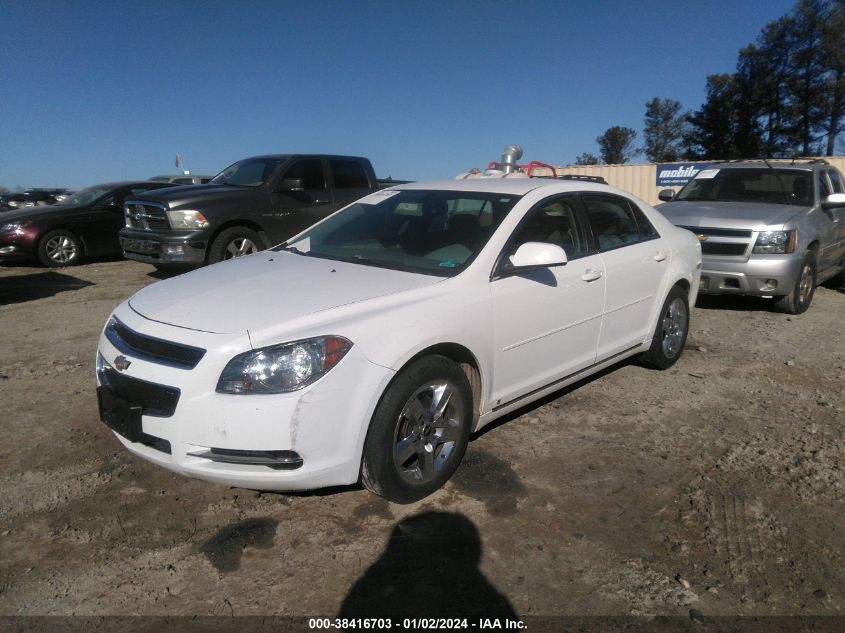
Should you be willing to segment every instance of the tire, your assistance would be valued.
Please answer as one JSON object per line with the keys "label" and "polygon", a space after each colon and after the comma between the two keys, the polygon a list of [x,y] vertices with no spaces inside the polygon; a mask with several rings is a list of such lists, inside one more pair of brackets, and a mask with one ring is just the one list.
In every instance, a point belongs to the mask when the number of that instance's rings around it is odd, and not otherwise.
{"label": "tire", "polygon": [[639,357],[640,363],[648,367],[663,370],[670,368],[680,358],[686,342],[689,326],[689,309],[687,292],[680,286],[676,285],[670,291],[660,311],[650,349]]}
{"label": "tire", "polygon": [[815,251],[808,251],[805,256],[800,269],[799,275],[793,288],[788,294],[777,298],[775,304],[780,310],[789,314],[800,314],[806,312],[810,305],[814,295],[816,285],[817,263]]}
{"label": "tire", "polygon": [[50,267],[58,267],[71,266],[80,263],[83,253],[83,247],[78,237],[70,231],[63,229],[57,229],[49,232],[42,236],[37,247],[38,258],[43,265]]}
{"label": "tire", "polygon": [[400,373],[386,390],[374,413],[363,452],[361,482],[369,490],[395,503],[405,504],[419,500],[440,488],[453,474],[466,451],[473,417],[473,402],[469,380],[457,364],[442,356],[428,356],[415,361]]}
{"label": "tire", "polygon": [[255,231],[246,227],[235,226],[225,229],[216,237],[209,248],[208,263],[210,264],[254,253],[264,249],[265,247],[261,239]]}

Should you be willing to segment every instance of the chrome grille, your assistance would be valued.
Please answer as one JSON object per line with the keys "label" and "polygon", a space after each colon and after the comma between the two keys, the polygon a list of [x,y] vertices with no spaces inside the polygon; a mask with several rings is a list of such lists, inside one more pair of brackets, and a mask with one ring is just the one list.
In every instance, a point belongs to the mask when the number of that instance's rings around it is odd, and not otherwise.
{"label": "chrome grille", "polygon": [[124,207],[124,211],[127,227],[132,228],[146,230],[170,230],[170,225],[164,208],[153,204],[134,201],[128,201]]}

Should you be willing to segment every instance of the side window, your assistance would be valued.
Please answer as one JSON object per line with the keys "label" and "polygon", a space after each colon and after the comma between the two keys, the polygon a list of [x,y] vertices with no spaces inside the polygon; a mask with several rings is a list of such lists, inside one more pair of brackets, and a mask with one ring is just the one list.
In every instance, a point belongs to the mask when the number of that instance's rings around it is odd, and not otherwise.
{"label": "side window", "polygon": [[322,160],[316,159],[311,159],[307,160],[302,160],[292,165],[287,171],[284,176],[285,179],[303,179],[304,190],[324,190],[326,189]]}
{"label": "side window", "polygon": [[644,241],[660,237],[657,231],[648,219],[643,211],[635,204],[631,203],[630,205],[633,210],[636,220],[641,241]]}
{"label": "side window", "polygon": [[359,162],[350,160],[330,160],[329,163],[334,179],[335,189],[356,189],[361,188],[365,189],[369,187],[369,183],[363,167]]}
{"label": "side window", "polygon": [[842,179],[838,171],[832,169],[828,171],[828,175],[833,189],[833,193],[845,193],[845,184]]}
{"label": "side window", "polygon": [[614,196],[591,194],[587,194],[582,196],[586,208],[588,220],[600,251],[604,251],[639,242],[640,238],[636,220],[633,210],[625,199]]}
{"label": "side window", "polygon": [[527,242],[542,242],[554,244],[562,247],[566,253],[568,259],[573,259],[589,253],[589,246],[583,232],[578,224],[576,209],[576,199],[574,195],[567,195],[546,200],[529,212],[517,228],[511,238],[508,248],[508,255],[515,253],[519,246]]}
{"label": "side window", "polygon": [[818,181],[819,195],[821,201],[828,197],[831,193],[827,180],[824,175],[824,172],[820,171],[818,173]]}

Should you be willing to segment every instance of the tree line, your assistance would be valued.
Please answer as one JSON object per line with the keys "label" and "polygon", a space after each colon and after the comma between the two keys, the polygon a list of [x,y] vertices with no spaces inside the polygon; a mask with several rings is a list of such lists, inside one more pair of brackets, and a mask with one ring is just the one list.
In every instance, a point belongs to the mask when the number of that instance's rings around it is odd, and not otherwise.
{"label": "tree line", "polygon": [[655,97],[646,103],[642,147],[636,146],[637,130],[614,125],[598,137],[599,156],[585,152],[577,157],[576,164],[622,164],[642,152],[650,162],[675,162],[681,160],[725,160],[738,158],[807,156],[845,152],[845,139],[841,138],[845,122],[845,0],[799,0],[790,12],[765,26],[755,41],[739,51],[735,73],[716,74],[706,77],[706,100],[699,110],[683,112],[679,100]]}

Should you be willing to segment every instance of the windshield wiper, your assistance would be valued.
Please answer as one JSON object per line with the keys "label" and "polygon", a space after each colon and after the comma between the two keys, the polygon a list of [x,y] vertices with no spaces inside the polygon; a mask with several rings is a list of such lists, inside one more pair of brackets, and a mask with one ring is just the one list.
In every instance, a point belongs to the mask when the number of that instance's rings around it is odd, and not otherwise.
{"label": "windshield wiper", "polygon": [[312,256],[311,253],[300,250],[298,247],[290,245],[286,245],[279,248],[279,250],[283,250],[289,252],[299,255],[306,256]]}

